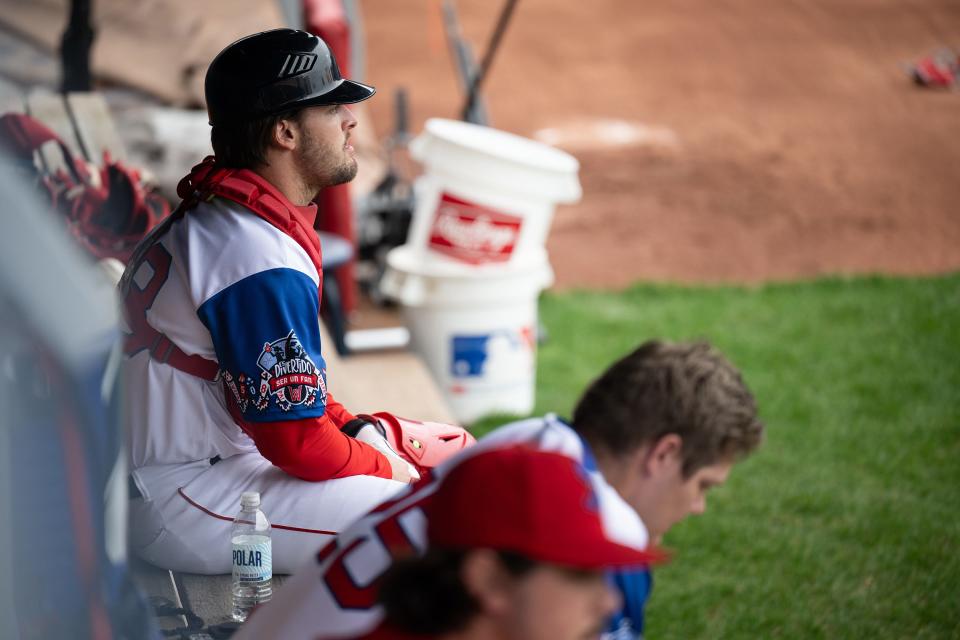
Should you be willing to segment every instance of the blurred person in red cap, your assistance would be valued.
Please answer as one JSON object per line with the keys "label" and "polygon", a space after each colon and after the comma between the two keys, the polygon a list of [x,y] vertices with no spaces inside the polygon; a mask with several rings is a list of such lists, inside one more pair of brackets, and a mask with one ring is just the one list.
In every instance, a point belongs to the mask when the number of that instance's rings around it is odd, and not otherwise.
{"label": "blurred person in red cap", "polygon": [[657,554],[611,541],[603,525],[593,481],[577,462],[560,454],[519,446],[477,453],[453,468],[424,504],[429,548],[425,555],[400,560],[383,577],[379,598],[385,609],[384,623],[364,639],[423,638],[559,640],[600,637],[609,616],[616,610],[620,598],[607,579],[604,570],[616,567],[648,566]]}

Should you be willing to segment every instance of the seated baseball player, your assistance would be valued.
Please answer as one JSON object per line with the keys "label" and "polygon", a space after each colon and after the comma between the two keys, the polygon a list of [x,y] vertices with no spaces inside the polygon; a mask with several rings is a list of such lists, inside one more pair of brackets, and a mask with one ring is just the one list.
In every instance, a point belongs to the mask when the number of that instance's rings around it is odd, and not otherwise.
{"label": "seated baseball player", "polygon": [[[615,363],[588,387],[576,406],[570,424],[552,415],[505,425],[481,439],[476,446],[434,470],[434,480],[422,482],[394,502],[381,506],[354,524],[318,554],[315,563],[303,569],[284,584],[277,597],[248,621],[237,638],[256,638],[272,631],[291,639],[348,637],[361,634],[382,620],[383,608],[377,604],[378,579],[401,551],[411,546],[421,552],[427,548],[423,515],[410,507],[422,495],[429,495],[434,482],[471,452],[521,443],[566,455],[581,463],[596,484],[601,518],[615,540],[659,541],[670,527],[689,515],[704,513],[708,489],[724,483],[734,463],[754,450],[762,439],[763,426],[757,417],[755,401],[736,369],[709,343],[669,343],[650,340]],[[653,584],[649,570],[616,570],[611,578],[621,596],[621,604],[611,617],[605,639],[635,638],[642,634],[645,604]],[[507,531],[516,526],[509,518],[498,518],[498,525]]]}
{"label": "seated baseball player", "polygon": [[121,282],[127,328],[122,372],[125,422],[132,471],[131,546],[138,555],[161,567],[197,573],[229,573],[228,531],[243,491],[260,491],[263,508],[273,523],[273,571],[285,574],[301,564],[337,532],[416,478],[416,470],[394,453],[373,423],[353,415],[328,393],[318,316],[323,273],[313,200],[322,188],[350,181],[358,170],[350,136],[357,122],[347,105],[371,98],[374,88],[342,78],[331,52],[322,40],[305,32],[281,29],[253,35],[229,45],[210,63],[205,86],[215,156],[199,164],[178,186],[183,204],[138,246]]}
{"label": "seated baseball player", "polygon": [[470,454],[448,473],[433,493],[420,504],[426,520],[426,541],[429,548],[423,556],[399,559],[382,579],[378,599],[385,611],[383,624],[364,638],[371,639],[427,638],[471,640],[575,640],[598,636],[620,600],[605,576],[604,569],[646,567],[656,555],[613,540],[598,512],[599,499],[594,480],[575,460],[560,454],[516,446]]}

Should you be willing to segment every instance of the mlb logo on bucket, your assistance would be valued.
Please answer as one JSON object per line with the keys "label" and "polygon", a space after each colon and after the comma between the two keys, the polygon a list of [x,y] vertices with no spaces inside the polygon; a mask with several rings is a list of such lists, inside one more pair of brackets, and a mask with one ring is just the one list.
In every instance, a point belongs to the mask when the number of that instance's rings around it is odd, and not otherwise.
{"label": "mlb logo on bucket", "polygon": [[505,262],[509,259],[518,241],[522,224],[522,218],[473,203],[442,193],[427,243],[429,248],[465,262],[476,264],[491,262]]}
{"label": "mlb logo on bucket", "polygon": [[[465,381],[469,379],[490,385],[511,384],[519,377],[530,376],[533,368],[534,341],[530,327],[522,327],[518,329],[500,329],[487,334],[457,335],[451,336],[451,351],[450,374],[453,378]],[[460,385],[454,384],[454,392],[462,392],[466,389]]]}
{"label": "mlb logo on bucket", "polygon": [[482,335],[461,335],[452,337],[452,351],[451,374],[455,377],[474,377],[482,375],[484,364],[487,358],[487,342],[490,337],[489,333]]}

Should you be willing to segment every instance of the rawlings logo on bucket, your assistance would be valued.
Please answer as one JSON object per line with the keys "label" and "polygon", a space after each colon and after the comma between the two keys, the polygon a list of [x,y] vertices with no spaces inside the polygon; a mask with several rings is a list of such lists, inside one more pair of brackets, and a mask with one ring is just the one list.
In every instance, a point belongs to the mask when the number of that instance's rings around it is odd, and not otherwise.
{"label": "rawlings logo on bucket", "polygon": [[441,197],[430,233],[428,245],[430,249],[446,254],[456,259],[474,264],[489,262],[505,262],[510,258],[519,238],[522,222],[522,218],[459,199],[445,193]]}

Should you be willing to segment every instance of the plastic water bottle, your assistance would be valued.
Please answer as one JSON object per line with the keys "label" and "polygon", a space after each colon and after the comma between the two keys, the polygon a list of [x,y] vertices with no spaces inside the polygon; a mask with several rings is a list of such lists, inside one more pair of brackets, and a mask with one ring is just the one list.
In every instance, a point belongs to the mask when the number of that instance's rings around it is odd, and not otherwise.
{"label": "plastic water bottle", "polygon": [[239,623],[245,621],[251,609],[258,604],[269,601],[272,595],[272,561],[271,526],[264,513],[260,509],[260,494],[256,492],[244,492],[241,497],[241,510],[232,523],[231,538],[233,559],[232,568],[232,589],[233,605],[232,618]]}

